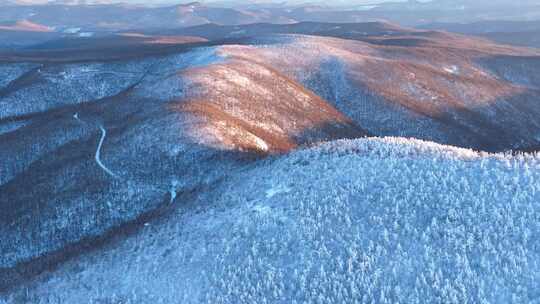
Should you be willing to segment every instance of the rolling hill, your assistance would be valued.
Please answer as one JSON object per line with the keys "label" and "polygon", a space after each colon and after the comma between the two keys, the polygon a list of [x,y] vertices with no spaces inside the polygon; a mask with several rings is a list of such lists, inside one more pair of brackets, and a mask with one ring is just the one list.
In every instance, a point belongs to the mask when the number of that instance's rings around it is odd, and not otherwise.
{"label": "rolling hill", "polygon": [[420,28],[427,29],[442,30],[459,33],[484,37],[496,42],[513,45],[529,47],[540,48],[540,21],[536,20],[528,21],[517,21],[495,20],[491,20],[489,21],[482,21],[470,23],[435,23],[421,26]]}

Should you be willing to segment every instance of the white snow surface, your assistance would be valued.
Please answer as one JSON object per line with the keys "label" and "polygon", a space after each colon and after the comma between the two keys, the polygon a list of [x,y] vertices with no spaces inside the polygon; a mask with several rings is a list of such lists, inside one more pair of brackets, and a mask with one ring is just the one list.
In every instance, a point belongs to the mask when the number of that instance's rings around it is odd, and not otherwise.
{"label": "white snow surface", "polygon": [[379,303],[540,303],[540,241],[540,157],[536,155],[507,155],[482,153],[415,140],[399,138],[368,139],[338,141],[264,160],[230,177],[216,188],[201,193],[195,202],[180,202],[170,218],[152,223],[126,239],[74,259],[0,299],[0,303],[13,303],[17,298],[32,303]]}
{"label": "white snow surface", "polygon": [[103,143],[107,134],[106,130],[103,126],[99,126],[101,132],[101,136],[95,153],[95,160],[102,170],[104,171],[110,176],[114,178],[118,178],[118,176],[103,164],[101,160],[101,151]]}
{"label": "white snow surface", "polygon": [[453,65],[449,67],[444,67],[443,70],[448,73],[453,74],[459,74],[459,67],[455,65]]}
{"label": "white snow surface", "polygon": [[64,33],[71,34],[75,34],[80,32],[81,30],[81,28],[77,27],[73,28],[68,28],[63,31]]}
{"label": "white snow surface", "polygon": [[94,33],[92,32],[82,32],[77,34],[79,35],[77,36],[85,38],[92,37],[94,36]]}

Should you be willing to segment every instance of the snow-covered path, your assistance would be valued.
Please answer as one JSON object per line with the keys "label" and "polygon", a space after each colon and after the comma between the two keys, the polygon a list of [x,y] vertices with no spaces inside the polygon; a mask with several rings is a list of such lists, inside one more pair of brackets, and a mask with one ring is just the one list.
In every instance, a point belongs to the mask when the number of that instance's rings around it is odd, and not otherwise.
{"label": "snow-covered path", "polygon": [[[107,134],[106,129],[101,125],[99,126],[101,133],[101,137],[98,144],[95,155],[95,160],[102,170],[103,170],[109,175],[114,178],[118,178],[118,176],[104,165],[101,160],[101,149],[104,141]],[[84,124],[84,123],[79,117],[79,113],[74,113],[73,118],[82,124]]]}
{"label": "snow-covered path", "polygon": [[105,166],[101,161],[100,157],[101,153],[101,149],[107,133],[104,127],[100,125],[99,127],[101,131],[102,134],[95,154],[95,160],[98,165],[109,175],[114,178],[118,178],[118,176]]}

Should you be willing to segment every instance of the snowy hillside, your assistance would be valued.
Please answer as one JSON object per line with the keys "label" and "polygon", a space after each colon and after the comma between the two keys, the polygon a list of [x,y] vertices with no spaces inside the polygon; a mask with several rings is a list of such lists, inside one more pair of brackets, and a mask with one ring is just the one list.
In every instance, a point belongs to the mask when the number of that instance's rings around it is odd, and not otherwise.
{"label": "snowy hillside", "polygon": [[122,303],[439,303],[539,303],[540,295],[536,285],[540,278],[540,249],[537,242],[540,229],[540,157],[531,155],[517,156],[485,154],[421,141],[398,138],[370,138],[332,142],[256,163],[231,176],[217,187],[201,193],[190,203],[176,204],[166,220],[149,221],[144,227],[124,239],[106,243],[103,248],[83,255],[1,297],[0,303],[98,303],[104,300]]}
{"label": "snowy hillside", "polygon": [[[0,53],[0,303],[296,303],[540,303],[537,283],[540,279],[540,156],[514,153],[518,150],[540,151],[540,77],[540,51],[510,47],[448,33],[403,30],[383,23],[351,24],[345,27],[307,23],[288,26],[255,25],[235,28],[212,25],[196,28],[220,37],[129,33],[116,36],[61,40],[25,51]],[[244,30],[252,37],[215,41]],[[456,147],[471,147],[480,151],[505,151],[509,154],[491,154]]]}
{"label": "snowy hillside", "polygon": [[387,37],[376,40],[361,37],[354,40],[313,36],[295,35],[256,38],[250,46],[225,46],[223,53],[273,65],[275,69],[296,80],[323,98],[370,133],[379,136],[413,137],[445,144],[493,152],[498,152],[510,149],[523,150],[540,145],[540,139],[530,134],[540,134],[539,108],[536,101],[540,98],[540,80],[537,73],[540,62],[539,53],[521,49],[515,49],[468,38],[438,33],[420,33],[419,36]]}
{"label": "snowy hillside", "polygon": [[193,51],[179,54],[118,62],[58,64],[42,67],[20,67],[26,72],[0,90],[0,157],[5,162],[0,173],[0,240],[0,290],[18,280],[7,273],[17,270],[20,264],[61,252],[68,246],[104,235],[166,207],[169,200],[189,201],[192,194],[211,186],[265,154],[288,151],[300,145],[331,139],[360,137],[366,135],[362,130],[316,95],[264,65],[232,60],[221,56],[215,48],[200,48]]}

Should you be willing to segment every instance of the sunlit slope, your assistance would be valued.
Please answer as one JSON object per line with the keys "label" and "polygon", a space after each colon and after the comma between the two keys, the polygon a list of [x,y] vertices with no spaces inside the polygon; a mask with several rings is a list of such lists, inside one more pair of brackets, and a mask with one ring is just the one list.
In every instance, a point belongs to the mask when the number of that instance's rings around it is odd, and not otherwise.
{"label": "sunlit slope", "polygon": [[[540,80],[536,72],[540,64],[540,55],[534,51],[497,45],[481,40],[451,34],[428,32],[422,38],[407,36],[353,37],[364,41],[306,36],[291,36],[269,39],[257,39],[254,46],[226,46],[226,54],[243,57],[273,65],[276,69],[297,80],[329,102],[372,134],[410,136],[474,149],[494,151],[539,147],[540,124],[538,99],[540,95]],[[344,30],[344,37],[350,32]]]}
{"label": "sunlit slope", "polygon": [[200,119],[202,122],[188,132],[201,143],[220,149],[247,151],[256,151],[264,153],[287,152],[299,145],[314,143],[324,140],[340,138],[358,138],[368,134],[322,99],[299,84],[281,74],[269,66],[247,60],[231,58],[224,63],[193,69],[189,69],[182,73],[182,79],[186,83],[184,101],[172,107],[176,110],[187,113]]}

